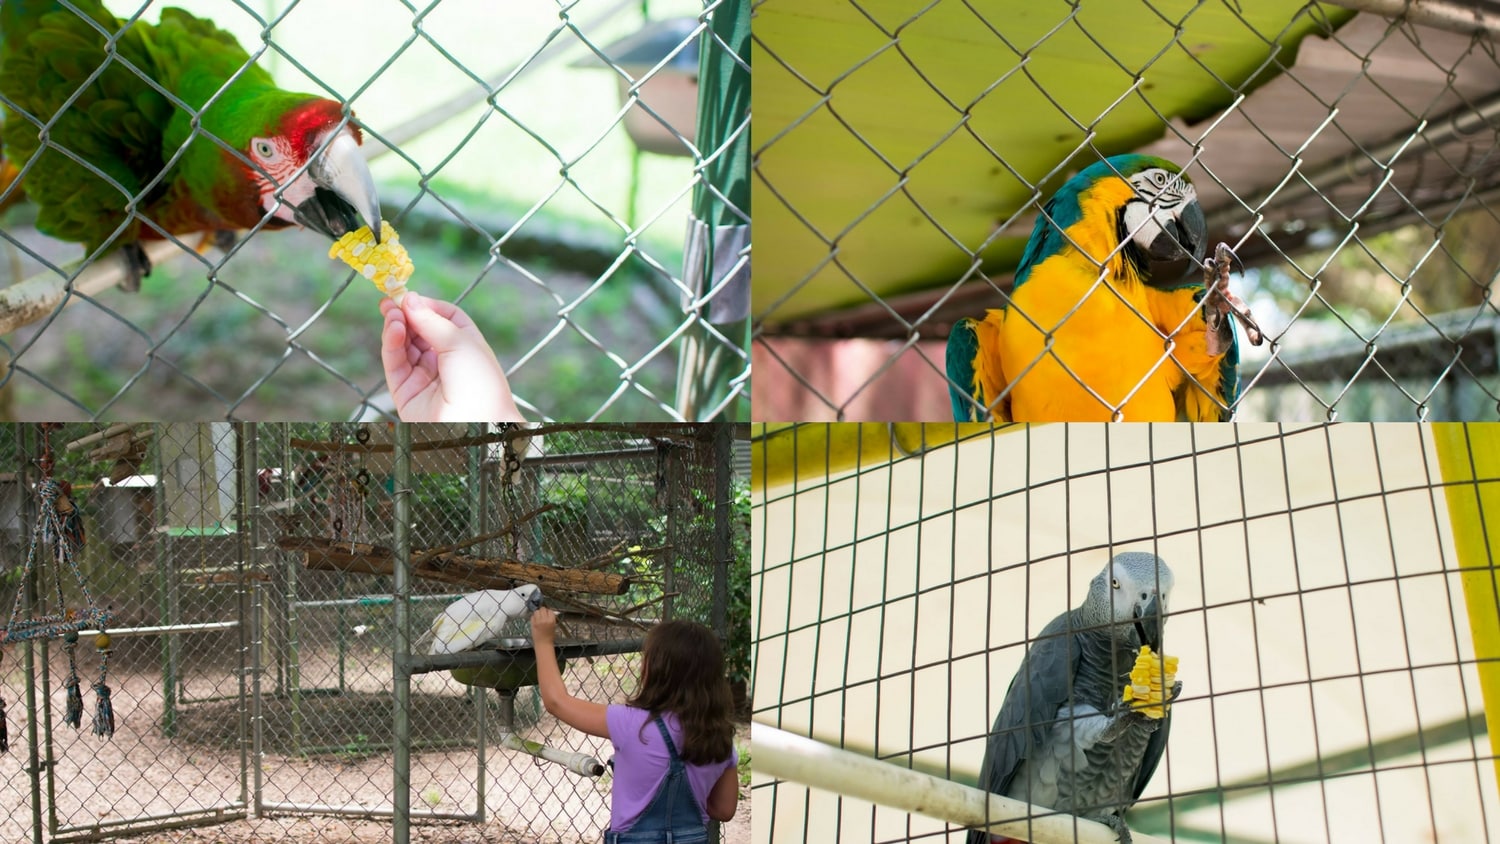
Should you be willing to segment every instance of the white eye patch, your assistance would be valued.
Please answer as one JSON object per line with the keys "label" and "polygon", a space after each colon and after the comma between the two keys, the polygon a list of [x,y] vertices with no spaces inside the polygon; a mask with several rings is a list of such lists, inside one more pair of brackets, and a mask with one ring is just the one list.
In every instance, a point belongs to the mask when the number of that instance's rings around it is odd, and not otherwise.
{"label": "white eye patch", "polygon": [[1178,174],[1173,174],[1159,168],[1153,168],[1135,174],[1129,180],[1138,197],[1127,202],[1123,212],[1123,221],[1130,238],[1144,248],[1149,248],[1163,232],[1165,224],[1176,219],[1178,210],[1196,200],[1196,192],[1193,186]]}
{"label": "white eye patch", "polygon": [[1164,213],[1170,219],[1170,213],[1157,208],[1155,212],[1147,202],[1139,200],[1130,200],[1125,207],[1123,217],[1125,228],[1133,240],[1144,248],[1148,248],[1163,233],[1163,227],[1156,217]]}

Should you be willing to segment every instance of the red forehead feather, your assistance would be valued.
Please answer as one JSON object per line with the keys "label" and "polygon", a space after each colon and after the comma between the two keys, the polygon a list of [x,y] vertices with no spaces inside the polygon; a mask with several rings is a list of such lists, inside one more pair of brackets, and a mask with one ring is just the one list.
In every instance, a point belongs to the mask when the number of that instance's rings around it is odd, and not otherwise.
{"label": "red forehead feather", "polygon": [[[320,135],[328,129],[338,124],[342,117],[342,107],[338,102],[317,97],[290,110],[283,119],[279,132],[289,141],[298,160],[305,161],[315,149]],[[356,141],[362,144],[362,135],[358,126],[351,121],[348,126]]]}

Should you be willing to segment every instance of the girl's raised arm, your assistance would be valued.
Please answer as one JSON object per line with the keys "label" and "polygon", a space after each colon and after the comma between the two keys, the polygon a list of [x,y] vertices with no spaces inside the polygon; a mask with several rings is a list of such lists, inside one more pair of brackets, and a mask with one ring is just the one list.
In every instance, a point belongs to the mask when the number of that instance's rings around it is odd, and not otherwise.
{"label": "girl's raised arm", "polygon": [[556,617],[551,609],[543,607],[536,610],[531,617],[533,640],[538,666],[539,689],[544,706],[548,712],[571,727],[591,735],[609,738],[606,716],[607,708],[605,704],[584,700],[570,695],[562,680],[554,648]]}

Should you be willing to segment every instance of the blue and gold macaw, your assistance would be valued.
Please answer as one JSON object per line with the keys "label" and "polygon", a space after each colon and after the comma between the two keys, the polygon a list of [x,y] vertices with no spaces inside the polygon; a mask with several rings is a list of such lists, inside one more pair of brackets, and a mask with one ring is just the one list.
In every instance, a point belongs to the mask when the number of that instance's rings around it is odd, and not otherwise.
{"label": "blue and gold macaw", "polygon": [[954,414],[957,421],[1109,421],[1225,421],[1238,394],[1238,348],[1230,308],[1244,308],[1227,290],[1227,267],[1210,306],[1202,304],[1209,287],[1196,273],[1173,282],[1151,278],[1149,262],[1189,257],[1200,264],[1205,251],[1206,222],[1192,184],[1175,164],[1159,157],[1133,154],[1110,157],[1085,169],[1064,184],[1046,205],[1019,263],[1007,307],[989,310],[983,319],[965,318],[954,326],[947,343],[947,371]]}

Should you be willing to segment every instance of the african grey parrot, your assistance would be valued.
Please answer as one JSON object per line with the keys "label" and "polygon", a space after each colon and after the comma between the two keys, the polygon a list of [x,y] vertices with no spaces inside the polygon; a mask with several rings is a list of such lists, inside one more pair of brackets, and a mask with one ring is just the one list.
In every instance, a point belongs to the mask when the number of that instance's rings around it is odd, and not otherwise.
{"label": "african grey parrot", "polygon": [[[1116,555],[1092,581],[1083,604],[1051,620],[1035,640],[1013,679],[991,731],[981,767],[980,786],[994,793],[1104,823],[1115,829],[1122,844],[1131,840],[1122,816],[1140,797],[1163,755],[1170,728],[1170,715],[1155,720],[1120,703],[1142,643],[1161,654],[1162,629],[1173,576],[1166,563],[1152,553],[1129,552]],[[967,844],[1009,841],[971,829]],[[1178,681],[1167,697],[1174,700],[1182,689]]]}

